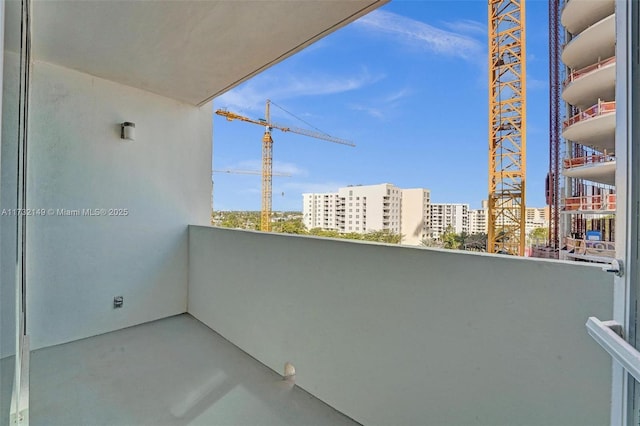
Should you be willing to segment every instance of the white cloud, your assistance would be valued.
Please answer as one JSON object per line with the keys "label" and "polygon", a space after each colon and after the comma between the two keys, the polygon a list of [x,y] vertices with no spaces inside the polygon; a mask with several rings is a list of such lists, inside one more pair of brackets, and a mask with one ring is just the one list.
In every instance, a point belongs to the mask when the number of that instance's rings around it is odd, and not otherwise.
{"label": "white cloud", "polygon": [[[389,12],[377,10],[357,20],[355,24],[400,37],[409,42],[418,44],[437,54],[462,58],[468,60],[474,60],[483,54],[485,45],[470,36],[437,28],[426,23]],[[469,22],[465,23],[468,29],[472,26]]]}
{"label": "white cloud", "polygon": [[392,109],[398,108],[401,99],[405,98],[411,95],[412,91],[407,88],[403,88],[378,97],[371,103],[374,105],[382,105],[384,109],[359,103],[347,105],[351,110],[364,112],[375,118],[384,119]]}
{"label": "white cloud", "polygon": [[487,33],[487,25],[485,22],[484,24],[478,21],[466,19],[453,22],[445,22],[444,25],[451,30],[454,31],[470,34],[478,34],[478,35]]}
{"label": "white cloud", "polygon": [[411,93],[410,89],[405,88],[392,93],[391,93],[384,98],[383,101],[385,103],[392,103],[397,101],[410,95]]}
{"label": "white cloud", "polygon": [[365,112],[370,115],[376,118],[380,118],[380,119],[384,118],[384,114],[380,109],[372,107],[368,107],[363,105],[355,104],[350,104],[349,108],[356,111],[360,111]]}
{"label": "white cloud", "polygon": [[278,101],[304,96],[330,95],[359,89],[372,84],[382,79],[385,75],[373,75],[365,68],[355,75],[345,76],[308,73],[304,75],[295,75],[291,74],[274,76],[262,75],[256,77],[244,84],[222,95],[214,100],[216,107],[227,107],[236,111],[264,111],[266,98]]}

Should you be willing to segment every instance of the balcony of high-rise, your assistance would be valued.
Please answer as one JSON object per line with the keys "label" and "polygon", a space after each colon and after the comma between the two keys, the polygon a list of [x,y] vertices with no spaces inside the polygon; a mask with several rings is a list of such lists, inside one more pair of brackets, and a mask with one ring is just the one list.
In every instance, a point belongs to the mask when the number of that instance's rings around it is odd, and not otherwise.
{"label": "balcony of high-rise", "polygon": [[[5,1],[5,35],[0,195],[3,208],[42,207],[131,207],[126,215],[101,217],[53,215],[1,218],[1,337],[0,424],[67,425],[460,425],[601,425],[616,422],[622,387],[632,389],[639,359],[629,337],[632,323],[619,312],[633,312],[631,301],[620,308],[620,294],[634,293],[628,282],[638,269],[633,257],[606,266],[475,253],[210,227],[212,131],[210,98],[383,4],[374,0],[335,2],[242,2],[185,0],[178,2],[32,2],[22,19],[19,2]],[[25,63],[20,56],[20,28],[34,27],[23,47],[33,46],[33,57]],[[122,125],[136,115],[136,138],[123,140]],[[618,201],[617,210],[638,200]],[[344,233],[344,217],[337,216],[338,228]],[[638,187],[629,185],[629,197],[634,197]],[[629,238],[630,249],[637,249],[637,239]],[[28,170],[23,167],[28,144]]]}

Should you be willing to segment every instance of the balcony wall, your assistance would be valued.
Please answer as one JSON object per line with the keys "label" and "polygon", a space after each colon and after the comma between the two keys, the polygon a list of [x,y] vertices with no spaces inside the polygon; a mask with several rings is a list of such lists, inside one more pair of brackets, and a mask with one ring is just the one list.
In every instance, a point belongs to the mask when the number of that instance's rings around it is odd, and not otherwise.
{"label": "balcony wall", "polygon": [[[0,295],[0,324],[3,331],[0,335],[0,359],[15,354],[16,324],[16,263],[17,241],[17,215],[0,215]],[[4,56],[3,66],[2,105],[3,114],[2,121],[2,141],[14,141],[18,140],[19,58],[16,53],[6,52]],[[16,188],[18,184],[18,147],[16,142],[12,144],[4,142],[0,146],[0,209],[17,209],[18,203]],[[6,190],[11,187],[15,190]]]}
{"label": "balcony wall", "polygon": [[270,368],[281,373],[287,360],[296,366],[298,385],[359,422],[368,425],[407,425],[426,424],[449,425],[505,425],[524,424],[601,425],[609,423],[610,359],[588,336],[584,325],[588,316],[611,319],[613,278],[599,267],[554,261],[373,244],[192,226],[189,232],[189,312]]}
{"label": "balcony wall", "polygon": [[[52,212],[27,217],[27,329],[33,349],[79,339],[184,312],[187,304],[188,223],[208,224],[210,219],[211,174],[211,106],[199,108],[160,96],[55,65],[36,61],[33,65],[30,109],[28,187],[28,207]],[[120,140],[120,122],[136,122],[136,141]],[[99,216],[81,215],[82,209],[105,209]],[[114,296],[124,296],[123,309],[113,309]],[[65,215],[61,210],[77,210],[80,214]],[[108,209],[128,209],[118,215]]]}

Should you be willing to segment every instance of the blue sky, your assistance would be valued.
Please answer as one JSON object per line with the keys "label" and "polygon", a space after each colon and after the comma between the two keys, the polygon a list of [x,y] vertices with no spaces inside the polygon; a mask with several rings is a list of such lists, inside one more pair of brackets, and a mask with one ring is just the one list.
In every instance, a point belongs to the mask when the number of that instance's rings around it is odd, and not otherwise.
{"label": "blue sky", "polygon": [[[353,141],[357,146],[353,148],[294,134],[274,130],[274,171],[290,173],[292,177],[273,177],[273,210],[302,210],[302,192],[329,192],[350,184],[392,183],[402,188],[430,188],[433,202],[461,202],[478,209],[487,195],[488,130],[487,45],[487,1],[400,1],[396,0],[327,37],[214,100],[214,108],[224,107],[253,118],[263,118],[265,100],[270,99],[326,133]],[[527,1],[527,206],[544,207],[544,180],[548,167],[548,100],[547,1]],[[260,169],[262,128],[248,123],[230,122],[214,114],[214,144],[213,165],[215,169]],[[214,206],[216,210],[260,210],[260,176],[214,174]],[[275,108],[271,111],[273,121],[291,126],[310,127]]]}

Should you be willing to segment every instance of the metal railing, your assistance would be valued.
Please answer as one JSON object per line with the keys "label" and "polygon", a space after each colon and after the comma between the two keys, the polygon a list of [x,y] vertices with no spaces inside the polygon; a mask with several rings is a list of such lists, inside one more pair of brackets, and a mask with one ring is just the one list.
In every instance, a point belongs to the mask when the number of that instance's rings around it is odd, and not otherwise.
{"label": "metal railing", "polygon": [[563,83],[563,87],[564,87],[582,77],[583,77],[592,72],[614,63],[616,62],[616,57],[614,56],[606,59],[601,60],[596,63],[580,69],[571,72],[567,79]]}
{"label": "metal railing", "polygon": [[596,155],[591,155],[582,157],[570,158],[563,161],[565,169],[568,169],[581,166],[593,164],[604,163],[608,162],[615,161],[615,157],[613,155],[603,154],[598,154]]}
{"label": "metal railing", "polygon": [[607,195],[577,196],[578,197],[565,197],[563,200],[562,209],[565,211],[616,211],[616,194],[609,194]]}
{"label": "metal railing", "polygon": [[610,101],[604,102],[599,100],[598,103],[589,108],[588,109],[577,114],[564,121],[563,126],[565,128],[582,121],[602,115],[616,111],[616,101]]}
{"label": "metal railing", "polygon": [[579,255],[585,255],[602,257],[615,258],[615,242],[609,241],[598,241],[582,239],[577,239],[566,237],[564,239],[567,251]]}

